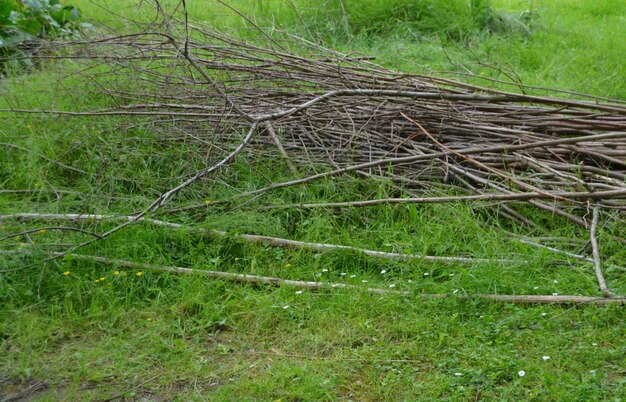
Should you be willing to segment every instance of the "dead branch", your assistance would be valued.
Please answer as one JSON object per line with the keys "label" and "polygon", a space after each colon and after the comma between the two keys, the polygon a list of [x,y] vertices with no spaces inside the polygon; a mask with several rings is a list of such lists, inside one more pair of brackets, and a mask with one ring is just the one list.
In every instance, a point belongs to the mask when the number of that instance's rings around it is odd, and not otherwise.
{"label": "dead branch", "polygon": [[593,253],[594,267],[595,272],[599,285],[600,291],[607,297],[613,297],[614,295],[607,286],[601,267],[601,262],[598,243],[597,241],[596,234],[597,227],[598,225],[600,212],[598,207],[594,207],[593,210],[592,222],[590,230],[590,238],[592,246]]}
{"label": "dead branch", "polygon": [[[497,302],[506,302],[518,304],[608,304],[626,304],[626,298],[617,297],[611,298],[567,295],[493,295],[487,294],[467,295],[445,294],[430,294],[375,288],[367,288],[355,285],[340,283],[291,280],[282,278],[243,274],[219,271],[190,269],[192,268],[151,264],[79,254],[69,254],[72,258],[87,261],[123,268],[138,270],[149,270],[179,274],[195,274],[217,279],[228,280],[256,285],[263,284],[278,286],[290,286],[298,288],[313,290],[332,289],[345,289],[361,291],[368,293],[393,296],[414,297],[424,299],[444,299],[448,298],[462,300],[487,300]],[[55,253],[60,256],[68,254]]]}
{"label": "dead branch", "polygon": [[[377,251],[358,247],[325,243],[316,243],[299,241],[275,237],[249,234],[235,234],[233,238],[243,240],[253,244],[267,245],[275,247],[290,248],[298,250],[308,250],[317,252],[336,251],[347,251],[382,259],[397,260],[417,260],[425,262],[479,264],[523,264],[529,262],[522,259],[505,259],[497,258],[493,259],[468,257],[420,255]],[[152,225],[180,230],[184,229],[192,233],[199,233],[218,238],[224,238],[228,237],[227,231],[210,230],[202,228],[187,226],[181,224],[143,217],[110,215],[80,214],[15,213],[17,214],[0,215],[0,222],[11,220],[75,221],[84,221],[89,222],[104,221],[143,222]]]}

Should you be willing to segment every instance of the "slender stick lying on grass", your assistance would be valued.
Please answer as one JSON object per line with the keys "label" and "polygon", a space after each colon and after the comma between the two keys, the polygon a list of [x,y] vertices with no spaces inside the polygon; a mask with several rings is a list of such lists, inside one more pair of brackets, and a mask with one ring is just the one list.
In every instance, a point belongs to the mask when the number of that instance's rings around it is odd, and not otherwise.
{"label": "slender stick lying on grass", "polygon": [[592,246],[594,263],[594,268],[595,272],[599,285],[600,291],[607,297],[614,297],[614,295],[607,286],[601,267],[601,262],[598,243],[597,241],[596,234],[597,227],[598,225],[600,212],[598,207],[593,208],[593,213],[592,222],[590,230],[590,238]]}
{"label": "slender stick lying on grass", "polygon": [[526,201],[536,199],[545,199],[564,198],[572,200],[582,200],[599,199],[605,197],[612,197],[617,198],[626,197],[626,189],[621,189],[617,190],[613,190],[593,192],[551,192],[547,193],[541,192],[508,193],[503,194],[501,193],[460,196],[426,197],[390,198],[358,201],[299,204],[271,205],[260,207],[264,209],[305,208],[352,207],[361,207],[385,204],[420,203],[470,202],[475,201]]}
{"label": "slender stick lying on grass", "polygon": [[[376,251],[358,247],[325,243],[316,243],[299,241],[275,237],[247,234],[235,234],[233,238],[247,241],[254,244],[268,245],[276,247],[283,247],[301,250],[309,250],[318,252],[343,250],[362,254],[373,257],[394,260],[415,260],[427,262],[441,262],[475,264],[523,264],[529,262],[521,259],[496,259],[449,256],[437,256],[410,254]],[[133,216],[103,215],[89,214],[56,214],[34,213],[15,213],[17,214],[0,215],[0,221],[17,219],[18,220],[87,221],[114,221],[143,222],[157,226],[179,229],[205,234],[217,238],[228,238],[227,232],[200,228],[196,228],[176,223],[142,217],[137,219]]]}
{"label": "slender stick lying on grass", "polygon": [[[364,291],[368,293],[409,297],[416,297],[426,299],[442,299],[449,298],[463,300],[489,300],[497,302],[508,302],[518,304],[607,304],[611,303],[626,304],[626,298],[616,297],[612,298],[568,295],[496,295],[482,294],[470,295],[436,294],[419,293],[378,288],[365,288],[360,286],[342,283],[321,282],[293,280],[276,277],[242,274],[219,271],[193,269],[185,267],[169,266],[134,262],[126,260],[114,259],[73,253],[68,255],[75,259],[109,265],[121,268],[149,270],[180,274],[195,274],[215,278],[257,285],[264,284],[279,286],[291,286],[305,289],[316,290],[337,288]],[[60,255],[63,253],[54,253]]]}

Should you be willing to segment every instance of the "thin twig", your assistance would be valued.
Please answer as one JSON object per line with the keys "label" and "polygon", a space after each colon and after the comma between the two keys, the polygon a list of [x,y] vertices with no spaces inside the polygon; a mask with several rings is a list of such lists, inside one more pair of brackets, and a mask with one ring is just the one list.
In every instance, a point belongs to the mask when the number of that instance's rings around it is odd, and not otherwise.
{"label": "thin twig", "polygon": [[614,297],[614,295],[608,288],[604,277],[602,272],[600,255],[599,248],[596,236],[596,232],[598,224],[600,212],[598,207],[593,207],[593,213],[592,222],[590,230],[590,238],[592,246],[594,263],[594,268],[595,272],[599,285],[600,291],[607,297]]}
{"label": "thin twig", "polygon": [[284,159],[292,173],[296,174],[297,172],[295,167],[284,148],[277,134],[273,128],[270,122],[266,122],[264,125],[270,135],[276,146],[280,154]]}
{"label": "thin twig", "polygon": [[626,189],[592,192],[535,192],[513,193],[501,193],[459,196],[425,197],[389,198],[359,201],[314,203],[308,204],[302,203],[278,205],[269,205],[260,208],[263,209],[276,209],[295,208],[306,209],[315,208],[362,207],[386,204],[425,203],[473,202],[480,201],[526,201],[536,199],[547,199],[562,198],[574,201],[599,199],[611,197],[611,198],[626,197]]}

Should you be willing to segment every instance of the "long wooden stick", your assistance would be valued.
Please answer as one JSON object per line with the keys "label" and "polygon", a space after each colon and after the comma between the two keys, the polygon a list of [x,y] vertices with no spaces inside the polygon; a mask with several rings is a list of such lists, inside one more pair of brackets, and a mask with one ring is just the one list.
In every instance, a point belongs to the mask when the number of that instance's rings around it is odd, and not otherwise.
{"label": "long wooden stick", "polygon": [[606,283],[601,267],[601,262],[598,243],[597,241],[596,234],[599,218],[599,208],[595,207],[593,210],[592,224],[590,230],[590,238],[592,246],[595,273],[599,284],[600,291],[607,297],[613,297],[614,295],[609,289]]}
{"label": "long wooden stick", "polygon": [[426,197],[389,198],[358,201],[299,204],[269,205],[261,208],[266,209],[301,208],[307,209],[314,208],[345,207],[361,207],[384,204],[421,203],[469,202],[476,201],[526,201],[536,199],[546,199],[563,198],[571,200],[590,200],[606,198],[617,198],[626,197],[626,189],[620,189],[618,190],[612,190],[592,192],[535,192],[509,193],[501,193],[458,196]]}
{"label": "long wooden stick", "polygon": [[[384,252],[351,246],[323,243],[306,242],[268,236],[245,234],[236,234],[234,238],[244,240],[254,244],[265,244],[276,247],[281,247],[320,252],[341,250],[364,254],[373,257],[394,260],[417,260],[427,262],[465,263],[470,264],[495,264],[500,263],[519,264],[528,263],[528,260],[504,259],[495,259],[451,256],[437,256]],[[17,213],[15,214],[0,215],[0,223],[4,220],[34,220],[57,221],[121,221],[130,222],[134,221],[148,223],[153,225],[175,229],[183,229],[219,238],[227,237],[227,232],[223,231],[189,227],[181,224],[143,217],[137,220],[132,216],[104,215],[90,214],[57,214],[35,213]]]}
{"label": "long wooden stick", "polygon": [[[449,298],[461,300],[489,300],[497,302],[506,302],[518,304],[626,304],[626,298],[616,297],[609,298],[601,297],[566,295],[494,295],[486,294],[466,295],[417,293],[410,291],[404,291],[376,288],[365,288],[360,286],[342,283],[321,282],[293,280],[273,277],[233,273],[229,272],[206,270],[200,270],[183,267],[160,265],[134,262],[126,260],[116,259],[72,253],[68,255],[76,259],[110,265],[121,268],[149,270],[180,274],[195,274],[213,278],[253,284],[266,284],[278,286],[291,286],[299,288],[314,290],[339,288],[364,291],[368,293],[384,295],[391,295],[407,297],[415,297],[425,299],[444,299]],[[24,250],[9,253],[22,254],[29,254]],[[61,255],[64,253],[52,253]]]}

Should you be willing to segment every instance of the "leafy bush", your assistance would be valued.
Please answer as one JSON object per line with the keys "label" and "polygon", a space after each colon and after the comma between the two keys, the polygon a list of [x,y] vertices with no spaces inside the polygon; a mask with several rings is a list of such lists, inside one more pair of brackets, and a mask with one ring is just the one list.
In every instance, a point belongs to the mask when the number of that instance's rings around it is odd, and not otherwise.
{"label": "leafy bush", "polygon": [[91,25],[81,22],[81,14],[76,7],[61,4],[61,0],[0,0],[0,57],[4,58],[22,52],[30,53],[31,45],[34,40],[54,38],[71,38],[79,34],[85,29],[91,29]]}

